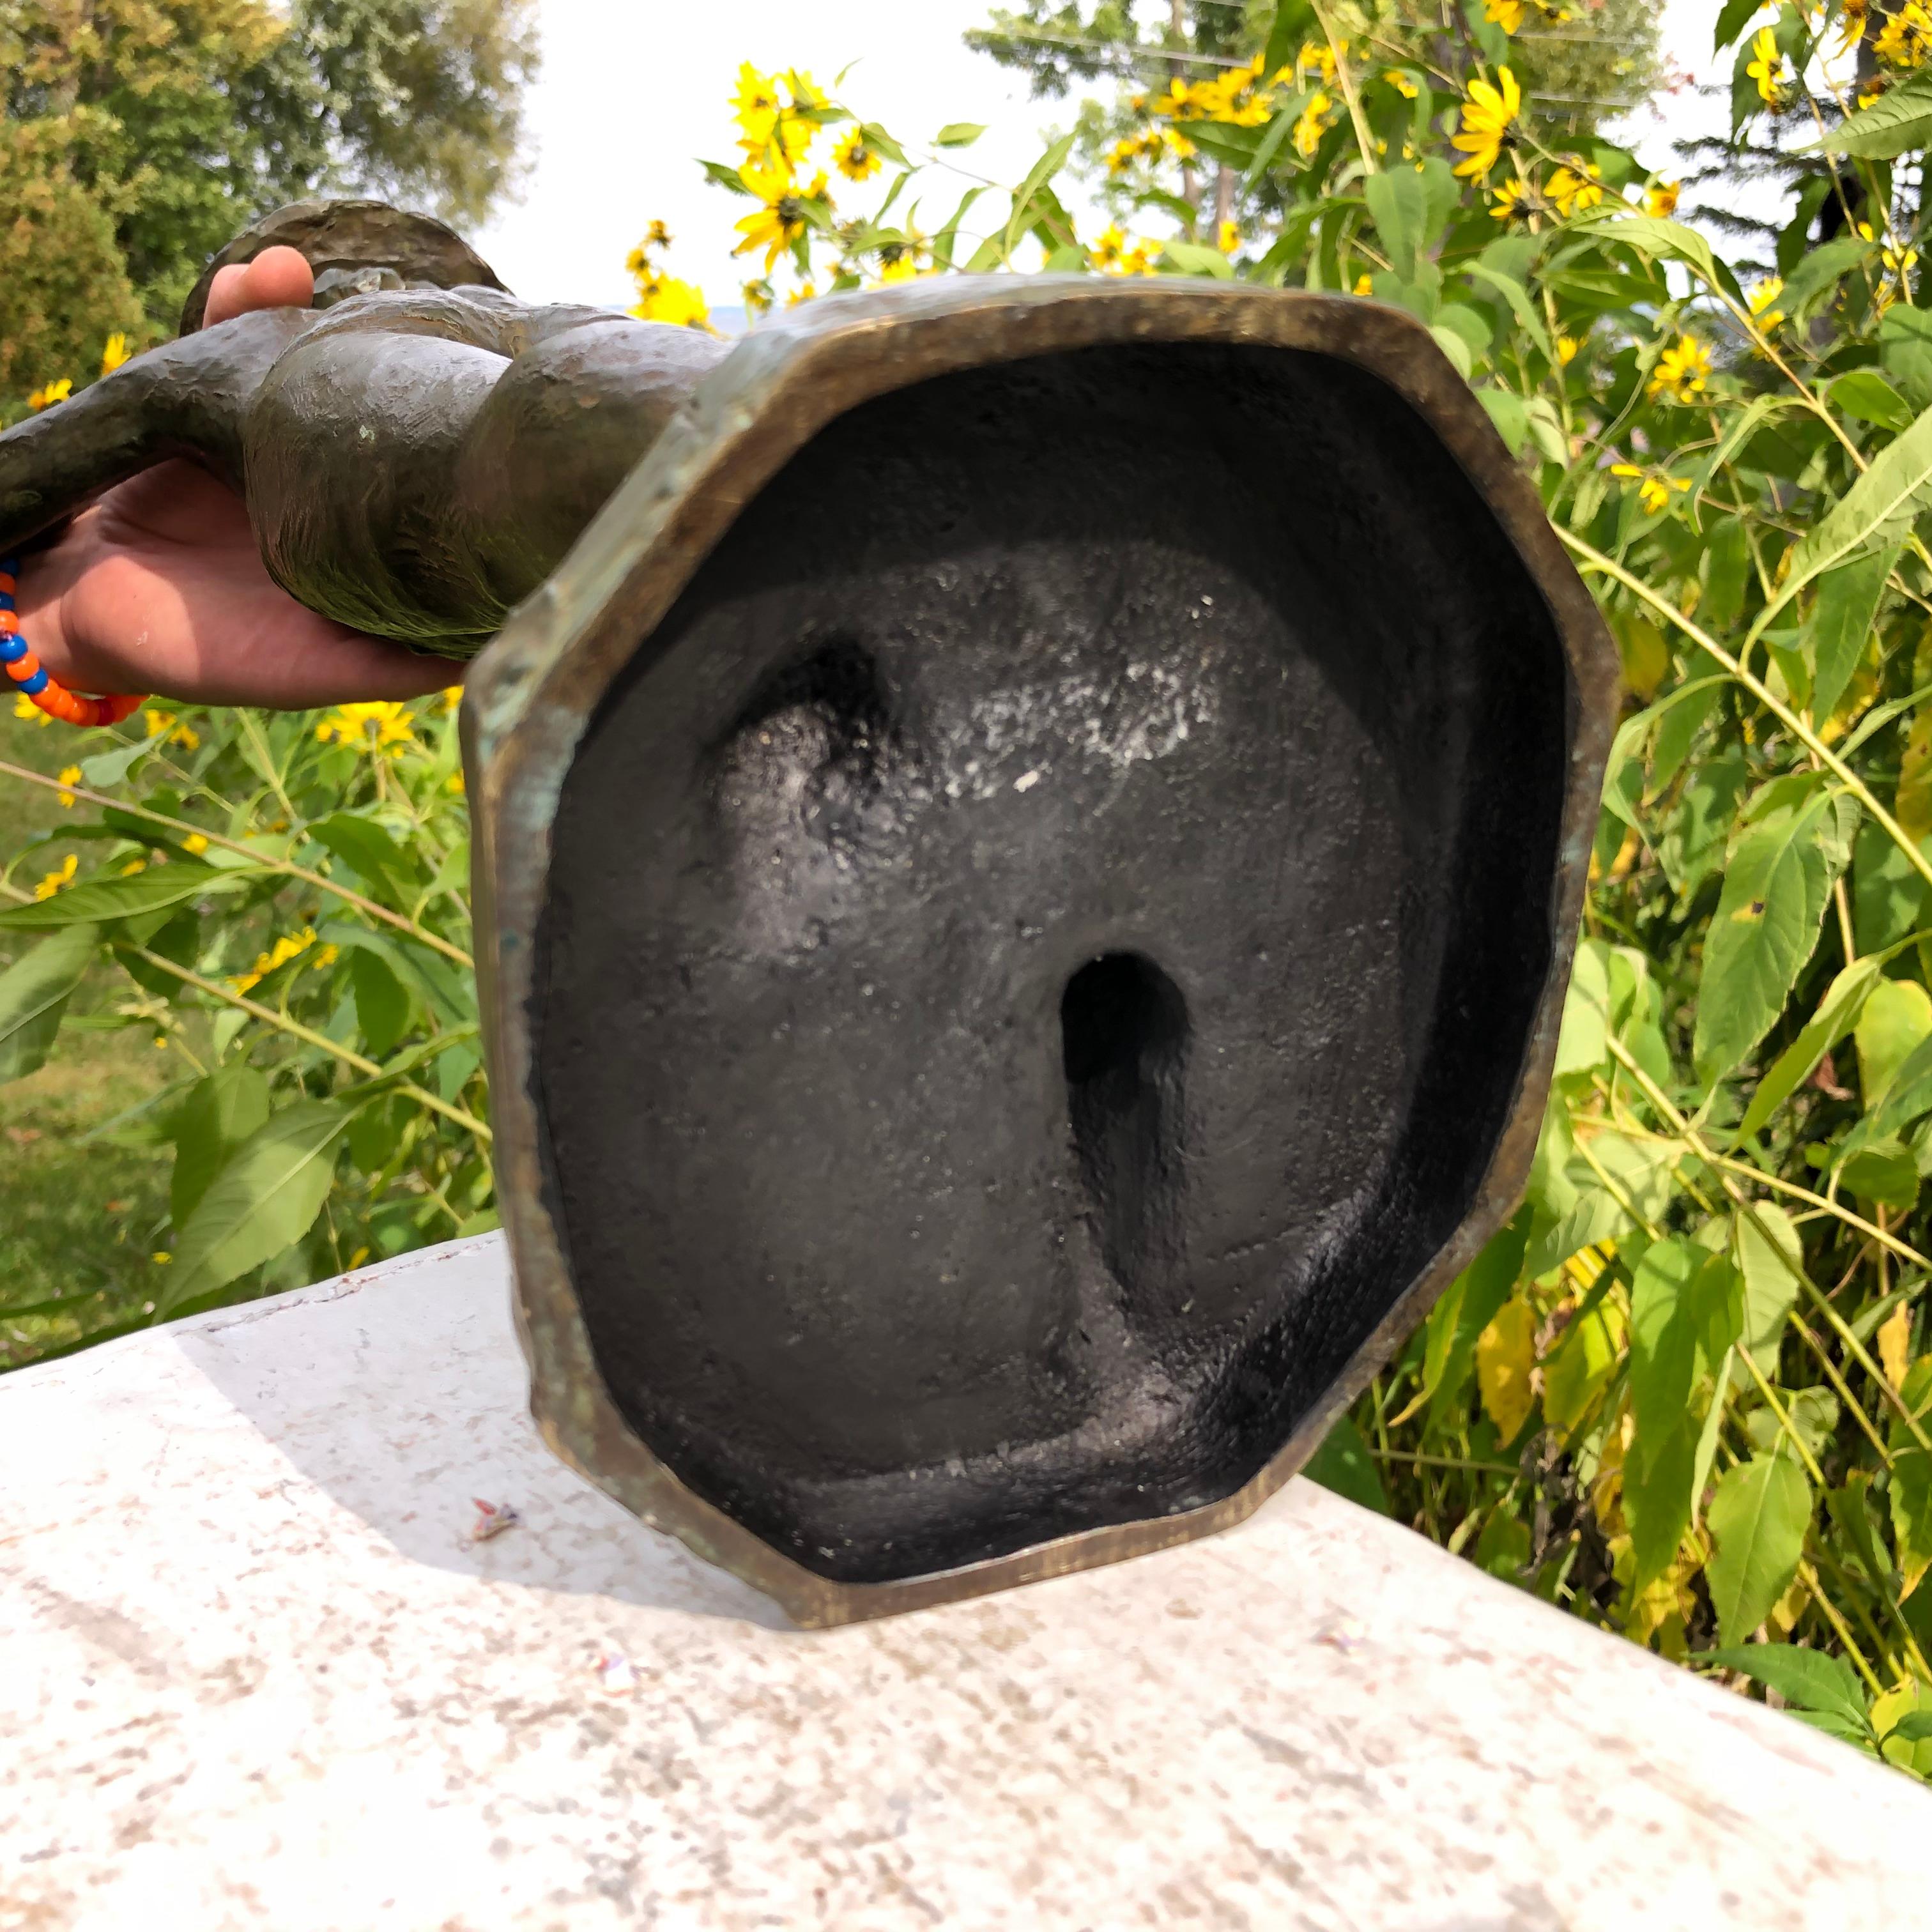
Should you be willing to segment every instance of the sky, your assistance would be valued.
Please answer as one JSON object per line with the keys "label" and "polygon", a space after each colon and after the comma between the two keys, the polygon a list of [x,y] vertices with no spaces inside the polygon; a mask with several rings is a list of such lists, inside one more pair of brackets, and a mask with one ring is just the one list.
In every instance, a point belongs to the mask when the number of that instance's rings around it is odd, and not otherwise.
{"label": "sky", "polygon": [[[750,268],[733,254],[733,225],[748,205],[706,182],[693,158],[732,155],[730,99],[740,62],[808,69],[828,89],[843,68],[839,96],[862,117],[882,123],[908,148],[926,146],[942,124],[964,121],[988,124],[975,146],[950,158],[958,172],[933,187],[920,225],[938,226],[974,178],[1016,183],[1042,152],[1044,130],[1070,124],[1072,104],[1028,99],[1024,81],[963,46],[962,32],[986,20],[987,7],[948,0],[736,1],[728,9],[660,0],[539,0],[544,70],[526,100],[529,170],[521,202],[504,208],[472,241],[507,284],[525,298],[626,305],[634,299],[622,262],[651,219],[663,219],[675,238],[670,271],[700,285],[715,307],[735,306]],[[1618,130],[1644,154],[1666,166],[1672,136],[1722,122],[1723,106],[1701,102],[1688,84]],[[1710,44],[1718,0],[1666,0],[1665,48],[1688,80],[1715,75]],[[1083,234],[1096,231],[1101,218],[1075,202]]]}

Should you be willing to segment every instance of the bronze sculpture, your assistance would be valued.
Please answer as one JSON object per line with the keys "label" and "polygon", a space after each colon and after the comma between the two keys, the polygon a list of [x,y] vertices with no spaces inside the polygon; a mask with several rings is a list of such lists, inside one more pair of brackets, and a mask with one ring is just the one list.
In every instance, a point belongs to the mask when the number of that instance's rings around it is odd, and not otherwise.
{"label": "bronze sculpture", "polygon": [[[821,1624],[975,1592],[1162,1546],[1239,1520],[1288,1475],[1514,1201],[1539,1124],[1613,707],[1614,653],[1534,498],[1460,377],[1412,319],[1369,302],[1188,282],[962,278],[812,304],[736,347],[579,310],[526,311],[490,290],[412,290],[408,263],[328,257],[320,294],[374,280],[333,310],[215,328],[160,356],[147,391],[0,440],[1,541],[157,449],[191,447],[244,483],[270,568],[316,608],[425,646],[460,653],[503,628],[472,674],[464,710],[500,1189],[539,1424],[556,1449],[630,1508]],[[1154,494],[1138,457],[1152,439],[1194,491]]]}

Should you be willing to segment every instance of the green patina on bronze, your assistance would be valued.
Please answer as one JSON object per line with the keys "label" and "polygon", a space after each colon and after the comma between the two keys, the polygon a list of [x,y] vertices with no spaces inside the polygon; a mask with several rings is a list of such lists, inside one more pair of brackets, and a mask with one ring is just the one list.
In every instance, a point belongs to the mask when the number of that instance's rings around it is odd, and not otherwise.
{"label": "green patina on bronze", "polygon": [[[224,250],[188,302],[182,338],[138,356],[74,398],[0,436],[0,549],[10,549],[57,524],[99,490],[171,456],[190,457],[229,483],[247,502],[266,565],[277,582],[309,608],[356,628],[455,658],[472,656],[556,567],[581,530],[728,347],[708,335],[583,307],[531,307],[504,292],[486,266],[441,224],[368,202],[298,204],[266,220]],[[257,312],[202,330],[198,325],[214,269],[278,243],[298,247],[318,268],[317,307]]]}

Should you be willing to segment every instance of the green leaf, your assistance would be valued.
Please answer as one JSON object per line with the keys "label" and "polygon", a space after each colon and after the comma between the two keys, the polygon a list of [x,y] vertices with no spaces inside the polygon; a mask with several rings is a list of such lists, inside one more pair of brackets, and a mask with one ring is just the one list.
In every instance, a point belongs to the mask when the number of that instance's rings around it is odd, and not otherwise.
{"label": "green leaf", "polygon": [[1833,1715],[1862,1732],[1867,1724],[1866,1702],[1861,1681],[1848,1662],[1808,1648],[1784,1643],[1763,1643],[1729,1647],[1700,1654],[1694,1660],[1703,1666],[1735,1670],[1778,1692],[1789,1705],[1802,1711]]}
{"label": "green leaf", "polygon": [[1932,1038],[1916,1047],[1898,1066],[1883,1094],[1874,1100],[1868,1099],[1865,1116],[1838,1145],[1839,1158],[1844,1160],[1876,1143],[1895,1138],[1916,1120],[1932,1109]]}
{"label": "green leaf", "polygon": [[1811,579],[1852,559],[1903,542],[1917,515],[1932,502],[1932,410],[1928,410],[1882,452],[1793,549],[1780,598],[1786,601]]}
{"label": "green leaf", "polygon": [[1678,223],[1652,215],[1606,212],[1577,219],[1572,225],[1572,232],[1626,243],[1648,260],[1676,260],[1691,268],[1707,284],[1722,289],[1740,302],[1743,298],[1731,270],[1714,257],[1708,242],[1695,230]]}
{"label": "green leaf", "polygon": [[346,951],[354,948],[373,951],[381,957],[405,986],[414,990],[428,1009],[447,1024],[458,1025],[474,1022],[476,1012],[473,982],[458,971],[444,956],[404,934],[378,932],[342,921],[330,921],[320,926],[318,937]]}
{"label": "green leaf", "polygon": [[1887,580],[1898,559],[1900,547],[1894,544],[1852,560],[1825,572],[1820,580],[1813,623],[1814,670],[1809,709],[1815,722],[1822,723],[1831,716],[1851,680],[1870,639]]}
{"label": "green leaf", "polygon": [[1906,304],[1894,304],[1886,310],[1880,326],[1880,356],[1885,368],[1914,404],[1922,408],[1932,403],[1932,314]]}
{"label": "green leaf", "polygon": [[1528,1565],[1532,1546],[1529,1528],[1499,1506],[1492,1510],[1477,1541],[1470,1558],[1478,1568],[1508,1582],[1520,1582]]}
{"label": "green leaf", "polygon": [[1814,150],[1844,154],[1867,159],[1891,159],[1932,145],[1932,75],[1915,72],[1894,85],[1869,105],[1850,115],[1816,144]]}
{"label": "green leaf", "polygon": [[1814,1016],[1760,1083],[1736,1132],[1736,1142],[1747,1141],[1760,1130],[1779,1106],[1810,1076],[1826,1054],[1856,1025],[1866,1000],[1881,980],[1880,970],[1876,961],[1862,958],[1840,971],[1832,982]]}
{"label": "green leaf", "polygon": [[1856,943],[1861,954],[1880,952],[1896,944],[1926,921],[1928,888],[1903,849],[1882,827],[1873,820],[1862,826],[1855,845],[1852,898]]}
{"label": "green leaf", "polygon": [[353,1118],[353,1110],[338,1101],[301,1100],[273,1116],[231,1154],[179,1233],[159,1315],[162,1319],[218,1290],[248,1270],[277,1256],[308,1232],[320,1211],[332,1180],[336,1143]]}
{"label": "green leaf", "polygon": [[1828,842],[1833,827],[1832,801],[1820,794],[1806,805],[1774,813],[1744,834],[1732,857],[1706,941],[1694,1034],[1694,1055],[1700,1077],[1707,1085],[1714,1083],[1745,1056],[1776,1021],[1814,947],[1834,876]]}
{"label": "green leaf", "polygon": [[69,999],[94,956],[100,935],[94,926],[80,925],[69,927],[34,946],[0,976],[0,1084],[18,1079],[39,1069],[56,1040]]}
{"label": "green leaf", "polygon": [[1734,1210],[1732,1230],[1732,1254],[1744,1280],[1744,1327],[1740,1341],[1767,1379],[1776,1378],[1778,1357],[1786,1321],[1798,1297],[1803,1252],[1798,1232],[1784,1209],[1762,1202]]}
{"label": "green leaf", "polygon": [[1384,1488],[1365,1442],[1353,1422],[1345,1414],[1339,1418],[1301,1472],[1311,1480],[1352,1502],[1386,1516],[1390,1511]]}
{"label": "green leaf", "polygon": [[1429,1422],[1432,1428],[1460,1401],[1474,1364],[1476,1342],[1507,1300],[1521,1268],[1532,1220],[1526,1210],[1490,1240],[1473,1262],[1457,1276],[1430,1316],[1426,1339],[1422,1385],[1430,1401]]}
{"label": "green leaf", "polygon": [[1679,1432],[1684,1422],[1696,1367],[1702,1323],[1690,1288],[1709,1256],[1685,1241],[1669,1238],[1648,1245],[1634,1270],[1630,1291],[1630,1392],[1636,1430],[1633,1456],[1647,1466],[1652,1454]]}
{"label": "green leaf", "polygon": [[1932,999],[1923,987],[1912,981],[1884,980],[1871,989],[1854,1030],[1858,1060],[1861,1088],[1868,1109],[1878,1105],[1913,1052],[1932,1034]]}
{"label": "green leaf", "polygon": [[1219,280],[1233,280],[1234,271],[1228,257],[1216,248],[1180,241],[1170,241],[1162,245],[1162,259],[1184,274],[1207,275]]}
{"label": "green leaf", "polygon": [[1593,1071],[1607,1058],[1610,997],[1608,950],[1601,941],[1587,938],[1578,944],[1563,1012],[1553,1070],[1555,1077]]}
{"label": "green leaf", "polygon": [[1598,1300],[1593,1307],[1588,1302],[1569,1323],[1552,1355],[1544,1364],[1544,1409],[1547,1420],[1561,1435],[1571,1435],[1590,1417],[1598,1399],[1616,1371],[1626,1328],[1622,1312],[1606,1300]]}
{"label": "green leaf", "polygon": [[1716,1546],[1704,1572],[1723,1645],[1734,1645],[1763,1622],[1796,1574],[1810,1516],[1811,1496],[1805,1476],[1790,1456],[1759,1455],[1727,1472],[1720,1480],[1706,1516]]}
{"label": "green leaf", "polygon": [[270,1090],[266,1077],[245,1062],[230,1062],[195,1084],[181,1105],[176,1121],[176,1152],[170,1186],[171,1216],[176,1229],[185,1228],[195,1208],[235,1148],[267,1123],[270,1112]]}
{"label": "green leaf", "polygon": [[92,878],[42,901],[15,906],[0,912],[0,930],[50,929],[68,926],[101,923],[150,914],[203,896],[238,889],[260,874],[256,868],[246,867],[218,870],[197,862],[176,858],[164,866],[151,865],[140,873],[105,879]]}
{"label": "green leaf", "polygon": [[1462,378],[1468,381],[1474,371],[1474,358],[1468,340],[1456,329],[1437,324],[1430,327],[1429,332]]}
{"label": "green leaf", "polygon": [[[1873,245],[1855,237],[1843,236],[1810,248],[1792,268],[1778,297],[1778,304],[1795,322],[1808,320],[1810,311],[1830,296],[1845,276],[1874,254]],[[1903,422],[1890,427],[1904,428]]]}
{"label": "green leaf", "polygon": [[1733,44],[1745,26],[1761,9],[1764,0],[1725,0],[1717,18],[1713,46],[1714,55]]}
{"label": "green leaf", "polygon": [[961,122],[948,124],[940,129],[934,138],[934,145],[942,148],[962,148],[971,146],[986,131],[986,124]]}
{"label": "green leaf", "polygon": [[1485,260],[1477,260],[1464,265],[1464,272],[1492,288],[1504,297],[1516,320],[1551,366],[1556,364],[1556,354],[1542,316],[1538,314],[1524,284]]}
{"label": "green leaf", "polygon": [[100,790],[124,781],[134,765],[154,748],[152,740],[143,740],[96,754],[80,762],[80,770],[86,785]]}
{"label": "green leaf", "polygon": [[1846,372],[1832,383],[1828,394],[1835,406],[1858,419],[1896,433],[1909,426],[1915,413],[1891,383],[1874,369],[1862,368]]}
{"label": "green leaf", "polygon": [[310,826],[310,836],[354,872],[369,896],[405,914],[412,911],[426,884],[420,871],[382,826],[368,818],[348,813],[334,813]]}
{"label": "green leaf", "polygon": [[1421,174],[1412,166],[1397,166],[1370,175],[1363,184],[1364,198],[1393,272],[1405,282],[1414,278],[1417,260],[1429,238],[1424,231],[1428,207]]}
{"label": "green leaf", "polygon": [[1638,1593],[1668,1569],[1690,1525],[1693,1511],[1698,1430],[1696,1418],[1684,1412],[1660,1441],[1654,1442],[1646,1459],[1627,1457],[1623,1468],[1622,1503],[1631,1532],[1635,1567],[1630,1588]]}
{"label": "green leaf", "polygon": [[1912,1445],[1900,1421],[1894,1416],[1892,1431],[1893,1464],[1889,1484],[1889,1507],[1900,1580],[1900,1598],[1909,1597],[1918,1586],[1932,1560],[1932,1455]]}
{"label": "green leaf", "polygon": [[1070,133],[1054,141],[1029,172],[1015,195],[1003,239],[994,245],[996,261],[1010,260],[1012,250],[1034,218],[1034,204],[1036,195],[1064,166],[1071,152],[1075,136]]}
{"label": "green leaf", "polygon": [[708,179],[714,184],[741,196],[752,196],[753,190],[744,183],[738,168],[735,165],[700,160],[698,164]]}
{"label": "green leaf", "polygon": [[1868,1580],[1882,1588],[1888,1585],[1892,1570],[1873,1519],[1870,1501],[1870,1475],[1868,1471],[1850,1472],[1843,1487],[1828,1492],[1825,1498],[1828,1512],[1852,1550]]}
{"label": "green leaf", "polygon": [[388,1054],[408,1026],[410,997],[386,958],[374,950],[358,947],[350,954],[350,974],[356,1004],[356,1012],[368,1052],[379,1061]]}

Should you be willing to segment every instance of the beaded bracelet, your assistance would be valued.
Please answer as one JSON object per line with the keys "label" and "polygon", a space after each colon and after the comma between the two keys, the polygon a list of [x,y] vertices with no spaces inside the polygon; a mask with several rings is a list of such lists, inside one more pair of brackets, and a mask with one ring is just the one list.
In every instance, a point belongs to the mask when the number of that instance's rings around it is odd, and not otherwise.
{"label": "beaded bracelet", "polygon": [[89,728],[118,724],[126,718],[146,700],[142,695],[112,695],[92,698],[70,692],[50,675],[18,632],[15,595],[20,566],[18,556],[0,557],[0,663],[18,691],[49,716],[75,725]]}

